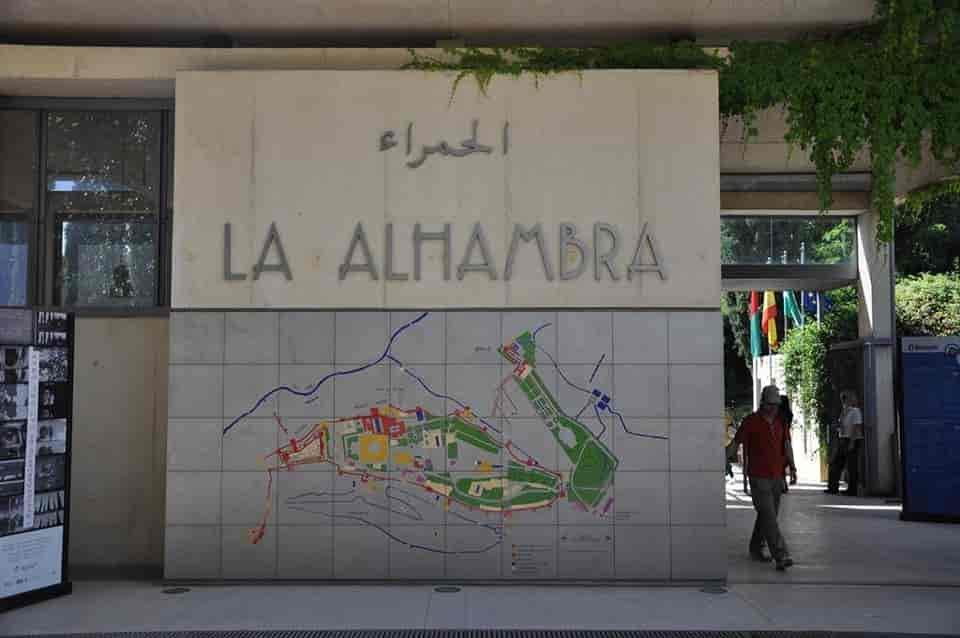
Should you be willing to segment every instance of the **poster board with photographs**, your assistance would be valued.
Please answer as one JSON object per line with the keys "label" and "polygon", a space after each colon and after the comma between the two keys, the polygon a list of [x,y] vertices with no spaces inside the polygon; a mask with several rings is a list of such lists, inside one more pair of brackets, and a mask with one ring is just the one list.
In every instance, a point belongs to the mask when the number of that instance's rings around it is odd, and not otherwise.
{"label": "poster board with photographs", "polygon": [[[71,587],[66,572],[67,555],[73,346],[73,317],[67,313],[35,311],[30,342],[0,343],[0,611],[69,592]],[[0,334],[23,334],[22,325],[6,331],[0,326]]]}

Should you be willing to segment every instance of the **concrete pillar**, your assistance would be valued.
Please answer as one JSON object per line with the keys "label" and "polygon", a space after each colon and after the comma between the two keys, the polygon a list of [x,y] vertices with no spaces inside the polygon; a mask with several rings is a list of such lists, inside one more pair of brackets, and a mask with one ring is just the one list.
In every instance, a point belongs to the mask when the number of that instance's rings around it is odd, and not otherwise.
{"label": "concrete pillar", "polygon": [[868,212],[859,217],[857,238],[858,244],[858,268],[859,336],[866,341],[865,371],[863,406],[866,433],[867,474],[864,478],[868,494],[892,494],[895,490],[895,471],[893,457],[893,450],[896,419],[894,392],[895,354],[894,287],[892,256],[892,244],[876,245],[876,213]]}

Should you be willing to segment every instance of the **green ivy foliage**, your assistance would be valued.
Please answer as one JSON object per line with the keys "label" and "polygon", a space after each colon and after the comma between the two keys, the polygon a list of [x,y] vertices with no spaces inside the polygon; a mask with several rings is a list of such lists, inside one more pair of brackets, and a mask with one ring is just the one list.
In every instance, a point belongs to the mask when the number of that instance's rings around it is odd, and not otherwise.
{"label": "green ivy foliage", "polygon": [[873,180],[872,204],[878,215],[877,242],[889,242],[893,236],[895,212],[895,169],[901,158],[917,165],[926,147],[937,160],[954,169],[960,159],[960,10],[960,0],[875,0],[875,19],[870,26],[832,38],[783,42],[734,42],[726,55],[711,53],[689,42],[669,44],[637,42],[590,48],[519,47],[486,49],[470,48],[450,50],[444,57],[425,56],[413,51],[408,68],[456,72],[453,89],[466,77],[474,77],[484,92],[497,75],[517,76],[529,72],[537,81],[548,74],[596,69],[651,68],[713,69],[719,72],[720,118],[742,118],[747,136],[756,135],[757,113],[774,106],[784,108],[787,127],[785,141],[805,151],[816,168],[821,210],[832,207],[832,176],[851,168],[858,157],[868,156]]}
{"label": "green ivy foliage", "polygon": [[945,200],[951,200],[956,201],[960,200],[960,177],[952,177],[927,185],[909,193],[904,199],[902,206],[904,211],[914,216],[919,216],[926,210],[941,203]]}
{"label": "green ivy foliage", "polygon": [[510,47],[484,49],[471,47],[448,50],[445,57],[425,55],[413,49],[409,50],[412,58],[405,68],[432,71],[451,71],[456,73],[451,94],[452,99],[458,85],[464,78],[473,77],[484,95],[495,76],[519,77],[523,74],[531,74],[536,82],[546,76],[564,72],[580,72],[592,69],[630,69],[645,68],[668,69],[709,69],[720,70],[724,65],[723,59],[690,42],[663,44],[641,41],[611,46],[586,48]]}
{"label": "green ivy foliage", "polygon": [[826,324],[810,322],[802,326],[792,329],[782,344],[780,352],[783,356],[785,382],[795,404],[800,406],[805,415],[813,415],[820,426],[818,433],[821,442],[828,440],[825,424],[830,423],[829,404],[829,389],[825,373],[827,365],[827,354],[832,337],[830,327]]}
{"label": "green ivy foliage", "polygon": [[830,180],[836,174],[850,168],[861,153],[869,153],[873,182],[873,207],[879,214],[878,241],[889,241],[893,235],[895,208],[895,166],[901,158],[918,165],[927,140],[933,157],[955,168],[960,148],[960,66],[956,62],[960,47],[956,27],[960,12],[957,2],[936,2],[932,0],[877,0],[875,25],[869,29],[830,40],[777,43],[738,43],[731,47],[730,63],[720,75],[721,115],[740,115],[750,126],[759,110],[782,104],[786,114],[786,141],[805,150],[816,167],[822,209],[832,206]]}
{"label": "green ivy foliage", "polygon": [[859,335],[859,328],[858,323],[859,315],[858,294],[855,286],[849,286],[832,290],[828,293],[832,306],[829,312],[823,317],[823,324],[828,332],[832,343],[855,340]]}
{"label": "green ivy foliage", "polygon": [[[818,425],[819,440],[824,443],[829,440],[828,426],[835,416],[836,400],[830,381],[827,358],[827,353],[832,344],[856,339],[858,334],[858,303],[856,289],[851,286],[830,291],[831,309],[820,324],[809,320],[804,326],[790,329],[783,342],[780,352],[784,356],[785,383],[794,401],[801,406],[805,414],[813,415]],[[820,448],[825,453],[826,446]]]}

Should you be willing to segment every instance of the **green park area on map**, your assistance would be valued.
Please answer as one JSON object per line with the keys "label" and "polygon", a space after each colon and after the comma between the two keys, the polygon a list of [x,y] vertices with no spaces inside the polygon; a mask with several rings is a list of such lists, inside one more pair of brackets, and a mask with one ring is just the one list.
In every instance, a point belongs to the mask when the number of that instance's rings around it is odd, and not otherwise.
{"label": "green park area on map", "polygon": [[[559,474],[545,469],[536,460],[528,460],[524,463],[512,458],[507,461],[507,473],[493,474],[488,471],[452,480],[446,472],[429,473],[430,481],[449,488],[448,497],[469,507],[504,511],[534,509],[551,505],[565,492],[568,499],[590,509],[597,507],[609,491],[618,462],[610,450],[582,423],[562,411],[554,395],[543,382],[536,368],[536,345],[531,333],[525,332],[500,349],[501,357],[517,366],[512,377],[572,465],[568,486],[565,491]],[[396,442],[399,448],[410,447],[414,457],[418,448],[446,445],[447,458],[455,460],[461,456],[461,445],[498,458],[506,445],[482,427],[468,411],[459,411],[450,415],[429,417],[422,425],[411,425]],[[344,448],[352,461],[360,466],[361,460],[352,439],[358,434],[344,436]],[[369,469],[380,469],[379,464]]]}

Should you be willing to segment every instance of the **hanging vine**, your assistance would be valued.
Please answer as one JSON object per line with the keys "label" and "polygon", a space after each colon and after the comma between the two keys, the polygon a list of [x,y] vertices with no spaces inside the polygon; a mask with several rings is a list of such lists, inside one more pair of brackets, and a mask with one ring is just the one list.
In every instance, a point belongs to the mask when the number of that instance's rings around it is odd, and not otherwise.
{"label": "hanging vine", "polygon": [[832,176],[850,169],[858,158],[868,156],[872,174],[872,206],[878,214],[877,240],[884,243],[892,238],[894,225],[896,168],[901,158],[916,166],[927,148],[935,159],[954,170],[960,159],[960,42],[957,29],[960,18],[960,0],[875,0],[875,20],[865,28],[827,39],[784,42],[734,42],[725,54],[707,51],[690,42],[667,44],[639,42],[588,48],[515,47],[486,49],[468,48],[451,50],[442,58],[411,51],[410,69],[456,72],[451,97],[462,80],[471,76],[485,93],[494,77],[531,74],[536,82],[550,74],[598,69],[712,69],[719,72],[720,118],[741,118],[748,138],[756,134],[756,118],[762,110],[778,106],[784,109],[787,129],[784,140],[805,152],[815,166],[821,210],[832,207]]}

